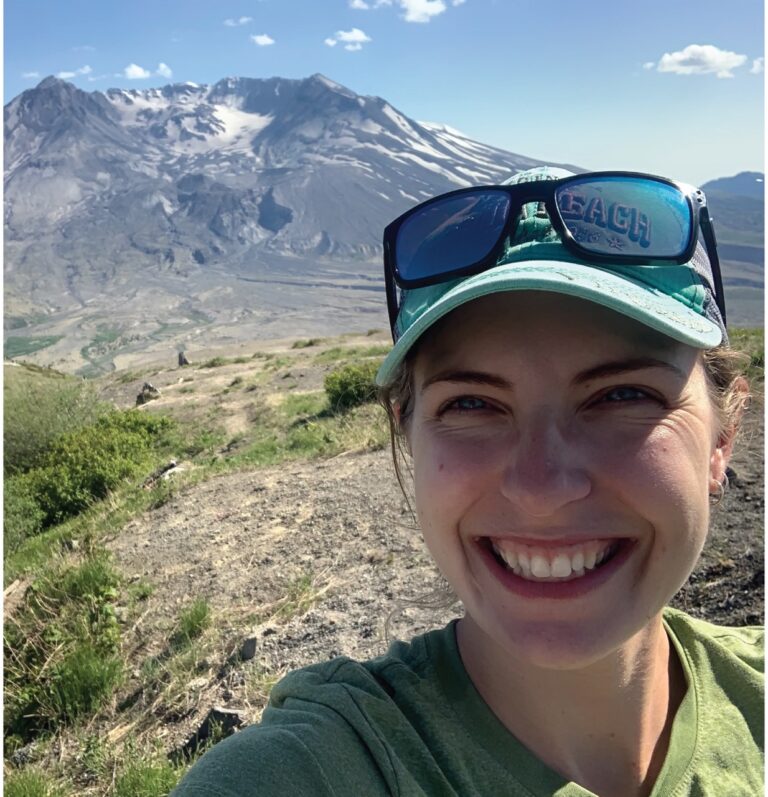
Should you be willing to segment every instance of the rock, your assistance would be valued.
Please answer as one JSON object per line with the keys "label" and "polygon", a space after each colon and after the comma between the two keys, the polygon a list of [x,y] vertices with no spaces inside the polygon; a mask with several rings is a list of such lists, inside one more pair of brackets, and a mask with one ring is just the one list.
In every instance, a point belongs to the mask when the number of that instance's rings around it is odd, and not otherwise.
{"label": "rock", "polygon": [[158,399],[161,395],[160,390],[148,382],[145,382],[142,387],[141,392],[137,395],[136,402],[136,407],[147,403],[150,401]]}
{"label": "rock", "polygon": [[167,479],[172,472],[183,469],[179,467],[176,460],[173,459],[158,468],[143,481],[142,486],[145,489],[150,489],[156,484],[159,479]]}
{"label": "rock", "polygon": [[190,363],[186,356],[184,351],[178,351],[178,363],[179,367],[182,367],[190,365]]}
{"label": "rock", "polygon": [[242,645],[240,651],[240,659],[243,661],[249,661],[255,657],[258,645],[258,639],[256,635],[253,635],[245,640]]}
{"label": "rock", "polygon": [[230,735],[244,724],[245,718],[244,712],[215,705],[209,712],[196,732],[180,747],[170,753],[168,758],[177,763],[190,761],[203,745],[214,735],[224,738]]}

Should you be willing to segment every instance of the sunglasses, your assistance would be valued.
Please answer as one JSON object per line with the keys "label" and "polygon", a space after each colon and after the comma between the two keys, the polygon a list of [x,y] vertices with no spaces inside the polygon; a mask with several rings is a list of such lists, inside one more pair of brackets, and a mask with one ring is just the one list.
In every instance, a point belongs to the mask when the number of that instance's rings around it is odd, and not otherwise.
{"label": "sunglasses", "polygon": [[702,190],[661,177],[632,172],[606,171],[510,185],[472,187],[453,191],[423,202],[391,222],[384,231],[384,267],[390,323],[394,331],[399,309],[398,287],[405,290],[433,285],[479,273],[496,266],[515,234],[524,204],[540,203],[537,215],[544,209],[563,246],[580,260],[598,267],[690,264],[701,232],[712,272],[701,275],[709,280],[724,322],[725,316],[722,283],[714,230]]}

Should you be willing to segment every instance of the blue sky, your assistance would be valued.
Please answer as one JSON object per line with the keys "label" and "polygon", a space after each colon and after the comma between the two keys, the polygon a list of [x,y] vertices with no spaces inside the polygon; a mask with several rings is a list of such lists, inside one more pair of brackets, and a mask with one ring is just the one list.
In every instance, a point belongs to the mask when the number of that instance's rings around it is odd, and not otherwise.
{"label": "blue sky", "polygon": [[613,0],[229,0],[214,3],[197,0],[137,0],[127,3],[104,0],[4,0],[4,103],[48,74],[63,74],[84,90],[157,86],[172,82],[211,83],[227,76],[302,78],[318,71],[359,93],[382,96],[414,119],[446,123],[481,141],[536,158],[577,164],[586,168],[627,168],[653,172],[696,183],[745,170],[763,170],[764,100],[764,25],[762,0],[646,0],[642,3]]}

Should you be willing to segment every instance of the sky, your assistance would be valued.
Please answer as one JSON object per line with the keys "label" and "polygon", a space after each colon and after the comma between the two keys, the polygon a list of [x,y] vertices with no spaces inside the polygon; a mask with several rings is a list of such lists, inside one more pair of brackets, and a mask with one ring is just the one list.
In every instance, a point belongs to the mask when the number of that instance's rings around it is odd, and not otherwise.
{"label": "sky", "polygon": [[646,171],[697,184],[746,170],[764,171],[764,12],[762,0],[466,0],[134,0],[120,3],[113,0],[4,0],[4,103],[50,74],[62,76],[87,92],[115,87],[146,88],[187,81],[208,85],[228,76],[302,78],[319,72],[360,94],[381,96],[413,119],[448,124],[477,140],[526,156],[593,169],[622,169]]}

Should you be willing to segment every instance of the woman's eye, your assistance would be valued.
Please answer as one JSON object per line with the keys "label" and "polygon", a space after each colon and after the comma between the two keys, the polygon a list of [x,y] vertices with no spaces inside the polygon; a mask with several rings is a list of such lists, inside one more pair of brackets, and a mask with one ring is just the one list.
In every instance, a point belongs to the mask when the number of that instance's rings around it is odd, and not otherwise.
{"label": "woman's eye", "polygon": [[462,396],[451,401],[444,406],[443,412],[449,411],[462,412],[470,412],[488,409],[489,405],[483,400],[479,398],[471,396]]}
{"label": "woman's eye", "polygon": [[608,402],[621,402],[645,400],[654,398],[649,393],[639,388],[628,386],[618,386],[603,394],[600,400]]}

